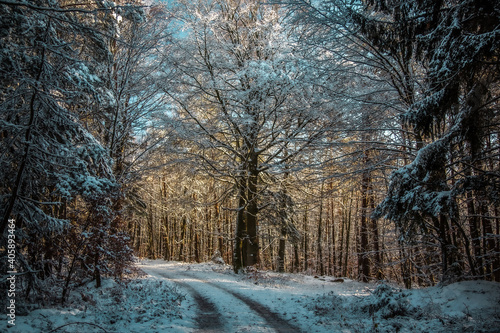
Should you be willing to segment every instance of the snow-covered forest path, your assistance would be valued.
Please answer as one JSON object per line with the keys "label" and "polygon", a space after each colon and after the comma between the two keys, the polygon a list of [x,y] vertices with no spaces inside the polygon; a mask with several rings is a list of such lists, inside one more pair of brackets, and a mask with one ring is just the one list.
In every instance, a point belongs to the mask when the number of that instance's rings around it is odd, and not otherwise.
{"label": "snow-covered forest path", "polygon": [[410,290],[405,290],[383,283],[362,283],[345,278],[262,271],[249,272],[245,274],[234,274],[230,266],[211,263],[200,264],[140,259],[137,267],[149,275],[144,279],[173,286],[186,297],[180,306],[181,318],[168,324],[169,332],[301,332],[315,333],[394,332],[462,332],[466,331],[487,332],[498,332],[499,315],[495,309],[500,303],[500,284],[483,281],[465,281],[445,286]]}
{"label": "snow-covered forest path", "polygon": [[[451,284],[411,290],[400,289],[397,285],[382,282],[374,283],[363,283],[343,277],[319,276],[296,273],[279,273],[261,270],[234,275],[231,266],[212,263],[186,263],[144,259],[137,259],[137,268],[147,274],[136,274],[133,278],[121,281],[104,278],[101,288],[95,288],[95,280],[74,289],[65,305],[51,305],[33,310],[27,315],[16,316],[16,325],[8,329],[9,333],[104,333],[182,333],[205,332],[229,333],[260,332],[355,333],[411,333],[415,332],[460,333],[465,332],[498,333],[500,325],[500,283],[485,281],[463,281]],[[7,332],[7,319],[0,322],[0,332]]]}
{"label": "snow-covered forest path", "polygon": [[[144,262],[140,268],[150,275],[158,279],[166,279],[177,284],[185,292],[189,302],[189,309],[195,308],[195,311],[189,311],[185,314],[192,322],[195,332],[301,332],[301,329],[290,323],[278,314],[286,309],[280,308],[279,295],[267,289],[264,294],[256,295],[256,290],[248,288],[248,284],[231,279],[228,275],[217,271],[197,270],[188,265],[181,265],[174,263],[167,263],[161,266],[155,265],[150,262]],[[274,308],[255,300],[266,296],[268,303],[276,303]]]}

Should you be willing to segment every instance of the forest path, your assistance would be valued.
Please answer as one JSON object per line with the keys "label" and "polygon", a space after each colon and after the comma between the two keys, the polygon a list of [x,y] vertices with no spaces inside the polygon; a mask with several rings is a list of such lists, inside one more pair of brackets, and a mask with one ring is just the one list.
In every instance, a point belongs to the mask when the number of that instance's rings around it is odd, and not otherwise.
{"label": "forest path", "polygon": [[[188,293],[188,302],[190,302],[184,315],[190,317],[194,324],[193,332],[276,332],[280,333],[301,332],[301,330],[288,322],[277,313],[277,309],[272,309],[252,298],[251,291],[248,286],[219,272],[200,272],[192,271],[188,265],[171,265],[167,268],[159,268],[145,264],[140,267],[147,273],[159,279],[167,279],[176,284]],[[191,309],[196,306],[196,312]],[[273,297],[271,292],[268,297]]]}

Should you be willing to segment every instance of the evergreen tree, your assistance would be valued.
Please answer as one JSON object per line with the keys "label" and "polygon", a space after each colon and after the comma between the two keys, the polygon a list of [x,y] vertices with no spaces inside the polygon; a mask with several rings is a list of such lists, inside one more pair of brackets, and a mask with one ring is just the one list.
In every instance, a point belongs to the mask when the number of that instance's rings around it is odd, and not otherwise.
{"label": "evergreen tree", "polygon": [[[101,82],[90,60],[105,56],[108,51],[102,39],[109,32],[100,30],[96,25],[101,14],[111,9],[92,2],[85,2],[74,6],[63,1],[40,1],[0,3],[1,18],[0,55],[0,167],[0,202],[2,247],[6,246],[6,226],[9,219],[16,220],[18,270],[27,273],[22,277],[28,282],[24,291],[27,297],[31,291],[43,292],[40,282],[51,276],[61,283],[64,278],[63,301],[70,284],[74,280],[76,267],[80,267],[78,278],[89,276],[99,277],[100,270],[117,276],[132,259],[126,236],[112,226],[116,214],[110,210],[111,201],[121,195],[112,170],[112,162],[108,153],[89,131],[85,120],[92,111],[94,103],[102,98],[99,89]],[[84,41],[89,41],[86,47],[82,46]]]}

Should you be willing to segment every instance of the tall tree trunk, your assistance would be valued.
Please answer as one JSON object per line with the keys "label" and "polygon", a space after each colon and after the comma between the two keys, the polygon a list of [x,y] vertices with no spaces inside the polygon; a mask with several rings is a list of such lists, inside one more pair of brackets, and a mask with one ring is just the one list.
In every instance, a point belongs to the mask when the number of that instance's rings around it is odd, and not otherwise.
{"label": "tall tree trunk", "polygon": [[[374,256],[373,265],[375,269],[375,276],[377,280],[383,280],[382,261],[382,255],[380,247],[379,236],[379,232],[377,220],[370,218],[370,231],[372,236],[373,242],[373,246]],[[370,187],[368,195],[369,195],[369,205],[372,212],[375,208],[373,189],[372,183],[370,183]]]}
{"label": "tall tree trunk", "polygon": [[319,214],[318,225],[317,246],[317,251],[319,267],[319,273],[320,275],[324,275],[323,253],[322,252],[322,231],[323,227],[322,223],[323,209],[323,198],[324,182],[322,182],[320,193],[320,201]]}
{"label": "tall tree trunk", "polygon": [[489,279],[493,279],[493,274],[492,265],[494,261],[494,257],[495,241],[493,237],[493,232],[491,219],[488,207],[483,199],[480,208],[482,222],[483,232],[483,249],[485,256],[485,276]]}
{"label": "tall tree trunk", "polygon": [[344,247],[343,249],[344,243],[344,235],[346,227],[347,221],[347,209],[346,211],[345,206],[344,204],[344,209],[342,210],[341,219],[342,217],[341,229],[339,237],[339,247],[338,262],[339,274],[343,275],[343,263]]}
{"label": "tall tree trunk", "polygon": [[293,245],[294,249],[294,268],[294,272],[298,272],[300,269],[300,264],[299,251],[299,247],[297,243],[296,243]]}
{"label": "tall tree trunk", "polygon": [[171,246],[170,253],[171,258],[176,258],[176,254],[177,246],[176,248],[177,238],[177,217],[174,216],[173,221],[171,228],[171,238],[170,242]]}
{"label": "tall tree trunk", "polygon": [[277,271],[280,272],[284,272],[285,270],[285,256],[286,236],[286,231],[283,227],[280,230],[280,235],[278,251],[278,264]]}
{"label": "tall tree trunk", "polygon": [[[334,207],[333,198],[329,200],[330,204],[330,208],[329,206],[330,214],[330,219],[329,219],[331,226],[331,233],[330,240],[331,248],[330,252],[331,258],[329,258],[329,262],[331,263],[330,272],[331,275],[335,276],[336,274],[336,247],[335,230],[336,230],[335,226],[335,222]],[[332,183],[332,188],[329,190],[332,191],[333,189],[333,185]]]}
{"label": "tall tree trunk", "polygon": [[348,268],[348,264],[350,245],[350,238],[352,222],[352,199],[351,197],[347,217],[348,215],[347,222],[347,228],[345,236],[346,237],[345,252],[344,263],[343,268],[343,272],[342,276],[347,277]]}
{"label": "tall tree trunk", "polygon": [[[287,185],[289,174],[288,166],[286,163],[285,168],[285,172],[283,178],[283,189],[281,189],[282,198],[279,200],[278,209],[277,213],[279,217],[281,226],[280,231],[280,236],[278,252],[278,272],[285,272],[285,258],[286,248],[287,226],[289,222],[287,209],[290,209],[287,206],[287,200],[288,192]],[[285,155],[288,156],[288,152],[285,152]]]}
{"label": "tall tree trunk", "polygon": [[102,284],[101,281],[101,276],[99,268],[99,255],[98,253],[94,255],[94,277],[96,281],[96,288],[100,288]]}
{"label": "tall tree trunk", "polygon": [[466,201],[469,224],[469,230],[471,239],[475,262],[475,267],[471,267],[475,272],[476,268],[480,275],[484,274],[483,273],[483,267],[481,251],[480,236],[479,229],[480,231],[480,226],[479,217],[477,216],[473,198],[472,193],[468,191],[466,194]]}
{"label": "tall tree trunk", "polygon": [[410,251],[405,245],[402,241],[399,241],[399,248],[401,267],[401,273],[403,281],[404,284],[407,289],[411,289],[412,287],[411,270],[411,262],[409,258],[411,257]]}
{"label": "tall tree trunk", "polygon": [[163,251],[164,249],[163,257],[165,261],[169,261],[171,260],[170,253],[169,231],[169,223],[168,216],[169,215],[165,214],[164,221],[164,231],[165,229],[164,236],[164,246]]}
{"label": "tall tree trunk", "polygon": [[[189,251],[186,259],[184,260],[187,262],[192,262],[192,260],[194,256],[194,250],[195,245],[194,236],[194,223],[190,223],[189,228],[189,234],[188,247]],[[191,221],[196,221],[196,217],[194,215],[191,219]]]}
{"label": "tall tree trunk", "polygon": [[308,206],[306,206],[305,209],[303,221],[303,232],[304,238],[303,236],[304,241],[303,241],[304,261],[304,269],[305,273],[308,269],[308,263],[309,259],[308,252],[308,241],[309,237],[308,232]]}
{"label": "tall tree trunk", "polygon": [[181,261],[185,261],[186,259],[184,252],[185,252],[185,237],[186,233],[187,217],[183,215],[182,220],[181,230],[180,241],[180,246],[178,256],[178,260]]}
{"label": "tall tree trunk", "polygon": [[250,154],[248,185],[248,203],[246,209],[246,215],[247,241],[246,266],[253,266],[259,263],[258,225],[258,204],[257,200],[258,182],[258,172],[257,168],[258,157],[254,154]]}
{"label": "tall tree trunk", "polygon": [[432,217],[433,222],[435,227],[438,232],[438,237],[441,247],[442,264],[442,268],[443,280],[452,279],[461,274],[456,270],[460,267],[456,265],[457,261],[456,254],[456,250],[451,240],[450,233],[450,229],[447,216],[441,213],[439,217]]}
{"label": "tall tree trunk", "polygon": [[234,240],[233,261],[233,269],[235,273],[238,273],[242,268],[246,266],[246,242],[244,242],[246,235],[245,210],[246,203],[245,196],[245,183],[243,175],[239,182],[239,195],[237,212],[236,217],[235,236]]}
{"label": "tall tree trunk", "polygon": [[370,275],[370,265],[368,253],[369,234],[368,227],[368,191],[370,178],[368,172],[364,172],[362,176],[361,189],[361,214],[359,236],[358,266],[358,277],[362,282],[367,282]]}
{"label": "tall tree trunk", "polygon": [[200,245],[198,232],[196,232],[194,238],[195,238],[194,243],[194,256],[195,262],[200,263],[200,258],[199,249]]}
{"label": "tall tree trunk", "polygon": [[495,225],[496,232],[494,235],[496,240],[495,245],[495,255],[493,265],[493,269],[494,281],[500,282],[500,236],[499,238],[500,232],[500,222],[499,211],[497,207],[494,207]]}

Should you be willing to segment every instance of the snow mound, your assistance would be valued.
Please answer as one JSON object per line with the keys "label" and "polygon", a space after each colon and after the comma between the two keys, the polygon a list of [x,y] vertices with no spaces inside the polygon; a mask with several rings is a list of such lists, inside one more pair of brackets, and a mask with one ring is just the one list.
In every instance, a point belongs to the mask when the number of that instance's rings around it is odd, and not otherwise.
{"label": "snow mound", "polygon": [[28,332],[37,333],[55,332],[59,333],[100,332],[146,332],[156,328],[160,330],[171,328],[172,322],[181,317],[180,306],[185,297],[177,288],[165,281],[161,281],[145,278],[139,278],[123,283],[119,283],[111,279],[103,279],[102,287],[96,289],[93,282],[73,292],[67,305],[49,309],[40,309],[33,311],[27,316],[16,316],[16,325],[5,329],[6,321],[0,322],[0,331],[22,333]]}
{"label": "snow mound", "polygon": [[416,331],[449,332],[499,332],[500,322],[500,284],[486,281],[469,281],[455,283],[450,285],[411,290],[404,290],[385,284],[379,285],[366,296],[352,295],[339,295],[336,291],[331,291],[316,298],[310,307],[318,317],[336,321],[340,327],[349,327],[359,332],[412,332]]}

